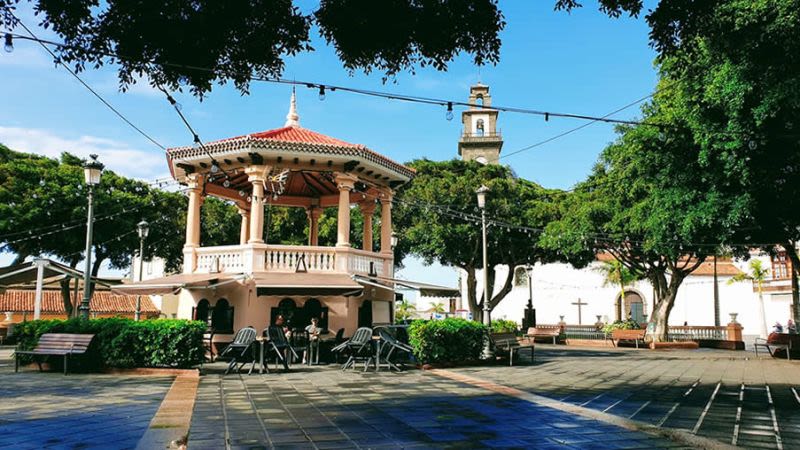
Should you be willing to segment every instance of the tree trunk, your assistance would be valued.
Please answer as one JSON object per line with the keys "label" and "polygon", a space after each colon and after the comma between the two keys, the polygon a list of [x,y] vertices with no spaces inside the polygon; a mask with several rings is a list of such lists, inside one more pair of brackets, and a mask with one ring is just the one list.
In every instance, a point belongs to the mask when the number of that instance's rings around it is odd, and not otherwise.
{"label": "tree trunk", "polygon": [[71,284],[72,278],[66,277],[59,281],[60,289],[64,310],[68,319],[72,316],[73,306],[71,298]]}
{"label": "tree trunk", "polygon": [[718,282],[717,261],[717,257],[718,256],[714,255],[713,268],[713,294],[714,316],[714,325],[719,327],[721,323],[720,316],[719,289]]}
{"label": "tree trunk", "polygon": [[765,309],[762,290],[761,282],[759,280],[758,285],[759,313],[760,331],[760,337],[766,339],[768,336],[768,328],[766,320]]}
{"label": "tree trunk", "polygon": [[793,315],[793,320],[796,324],[800,323],[800,289],[798,286],[798,276],[800,273],[800,256],[797,252],[796,247],[794,242],[790,241],[783,245],[788,256],[789,256],[791,263],[791,280]]}
{"label": "tree trunk", "polygon": [[507,295],[513,288],[514,271],[510,265],[509,270],[507,274],[506,278],[501,289],[491,298],[489,305],[489,310],[492,311]]}
{"label": "tree trunk", "polygon": [[650,321],[654,324],[654,329],[651,335],[653,342],[666,342],[668,334],[668,326],[669,316],[674,305],[677,296],[678,290],[683,280],[684,276],[674,274],[670,276],[668,281],[665,272],[657,272],[648,277],[653,285],[655,296],[652,314]]}
{"label": "tree trunk", "polygon": [[481,305],[478,304],[477,299],[476,287],[477,285],[476,272],[474,267],[467,267],[463,269],[467,272],[466,286],[468,305],[469,310],[472,314],[473,320],[480,321],[482,317]]}
{"label": "tree trunk", "polygon": [[[101,253],[100,253],[95,250],[95,259],[92,264],[91,275],[92,278],[96,278],[100,268],[102,264],[106,257]],[[96,288],[96,283],[90,283],[89,298],[91,299]]]}

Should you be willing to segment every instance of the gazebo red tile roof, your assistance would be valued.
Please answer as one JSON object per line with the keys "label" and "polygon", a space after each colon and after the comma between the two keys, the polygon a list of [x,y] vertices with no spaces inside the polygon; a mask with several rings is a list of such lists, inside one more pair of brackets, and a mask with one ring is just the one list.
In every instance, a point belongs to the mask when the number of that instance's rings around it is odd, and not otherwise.
{"label": "gazebo red tile roof", "polygon": [[[135,312],[136,296],[132,295],[119,295],[106,291],[95,291],[90,303],[92,312],[101,313],[117,313],[122,314]],[[35,291],[24,289],[9,289],[0,294],[0,312],[34,312]],[[64,313],[64,307],[60,290],[45,289],[42,293],[42,301],[41,312],[46,313]],[[161,311],[156,307],[148,296],[141,296],[141,311],[145,314],[157,314]]]}
{"label": "gazebo red tile roof", "polygon": [[246,138],[264,140],[271,140],[281,142],[285,142],[328,145],[341,147],[360,148],[366,147],[359,144],[353,144],[298,126],[285,126],[280,128],[276,129],[253,133],[212,142],[210,144],[232,140]]}

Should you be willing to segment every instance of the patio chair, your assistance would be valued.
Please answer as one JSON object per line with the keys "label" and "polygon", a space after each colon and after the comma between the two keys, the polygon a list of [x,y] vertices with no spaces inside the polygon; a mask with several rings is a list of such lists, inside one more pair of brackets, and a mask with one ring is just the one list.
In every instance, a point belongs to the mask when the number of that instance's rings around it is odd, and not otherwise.
{"label": "patio chair", "polygon": [[215,334],[215,330],[213,326],[208,326],[205,331],[203,335],[203,344],[204,348],[208,355],[206,358],[207,361],[213,363],[215,359],[215,356],[213,340]]}
{"label": "patio chair", "polygon": [[266,329],[264,334],[266,335],[268,348],[272,349],[276,357],[276,369],[278,361],[282,362],[285,370],[289,371],[289,358],[291,354],[295,358],[299,358],[298,354],[287,339],[282,327],[273,325]]}
{"label": "patio chair", "polygon": [[222,357],[230,355],[231,359],[224,373],[227,374],[239,363],[241,363],[237,369],[237,373],[241,370],[242,366],[248,361],[242,361],[248,356],[252,356],[251,348],[256,339],[256,331],[253,327],[249,326],[238,330],[233,340],[218,357]]}
{"label": "patio chair", "polygon": [[[399,366],[392,361],[392,356],[396,353],[406,353],[406,359],[409,359],[413,354],[413,348],[409,345],[402,342],[397,339],[385,329],[380,329],[379,334],[381,338],[381,345],[382,347],[381,356],[390,370],[393,369],[399,372],[403,370]],[[389,349],[383,357],[383,350],[384,350]],[[377,367],[380,368],[380,360]]]}
{"label": "patio chair", "polygon": [[373,359],[374,355],[372,346],[373,342],[372,338],[373,330],[368,327],[362,327],[357,329],[352,338],[345,342],[334,348],[334,351],[349,351],[349,358],[342,367],[342,370],[345,370],[351,366],[354,366],[356,362],[360,359],[365,361],[364,368],[365,372]]}

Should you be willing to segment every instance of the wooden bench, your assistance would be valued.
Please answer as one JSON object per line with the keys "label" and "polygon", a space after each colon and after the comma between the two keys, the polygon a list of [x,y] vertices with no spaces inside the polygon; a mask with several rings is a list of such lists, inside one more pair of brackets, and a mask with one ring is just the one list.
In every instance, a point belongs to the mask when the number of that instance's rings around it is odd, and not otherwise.
{"label": "wooden bench", "polygon": [[509,356],[509,365],[512,366],[513,362],[514,352],[517,352],[521,348],[530,348],[532,361],[534,360],[534,346],[533,342],[520,342],[514,333],[494,333],[490,335],[491,339],[494,344],[496,349],[506,352]]}
{"label": "wooden bench", "polygon": [[561,332],[560,328],[552,328],[530,327],[527,332],[525,336],[531,340],[535,340],[535,338],[552,338],[553,344],[556,344]]}
{"label": "wooden bench", "polygon": [[641,329],[623,330],[620,329],[611,331],[611,338],[613,346],[618,346],[619,341],[633,341],[638,349],[640,340],[644,345],[644,338],[646,333],[646,329]]}
{"label": "wooden bench", "polygon": [[68,374],[68,362],[71,355],[85,354],[94,335],[90,334],[75,334],[47,333],[41,335],[36,347],[32,350],[27,351],[15,350],[15,372],[19,371],[19,355],[32,355],[41,372],[42,370],[41,361],[36,357],[41,356],[64,356],[64,375]]}
{"label": "wooden bench", "polygon": [[767,339],[757,338],[754,343],[754,348],[757,358],[758,356],[758,347],[766,348],[767,352],[773,357],[777,357],[777,353],[781,351],[785,351],[787,360],[791,360],[791,354],[795,348],[800,347],[800,335],[795,334],[777,333],[774,332],[769,335]]}

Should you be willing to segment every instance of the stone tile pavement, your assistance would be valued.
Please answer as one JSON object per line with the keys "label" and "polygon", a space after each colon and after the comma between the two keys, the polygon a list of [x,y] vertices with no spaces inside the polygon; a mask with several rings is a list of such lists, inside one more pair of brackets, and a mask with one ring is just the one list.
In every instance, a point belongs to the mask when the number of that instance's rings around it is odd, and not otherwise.
{"label": "stone tile pavement", "polygon": [[498,383],[524,391],[663,428],[681,430],[729,444],[750,448],[800,449],[800,360],[791,362],[765,357],[757,360],[753,353],[703,349],[691,351],[659,351],[624,349],[583,349],[537,344],[536,363],[511,367],[476,367],[455,369],[454,372]]}
{"label": "stone tile pavement", "polygon": [[585,448],[672,448],[681,446],[669,440],[591,420],[418,370],[401,373],[365,373],[352,371],[342,372],[333,367],[312,369],[296,367],[294,372],[257,375],[205,375],[201,379],[188,441],[188,449],[335,448]]}
{"label": "stone tile pavement", "polygon": [[41,373],[30,368],[15,374],[10,348],[0,348],[0,448],[29,449],[121,449],[134,448],[143,435],[172,383],[173,377],[138,377],[113,375],[81,374]]}

